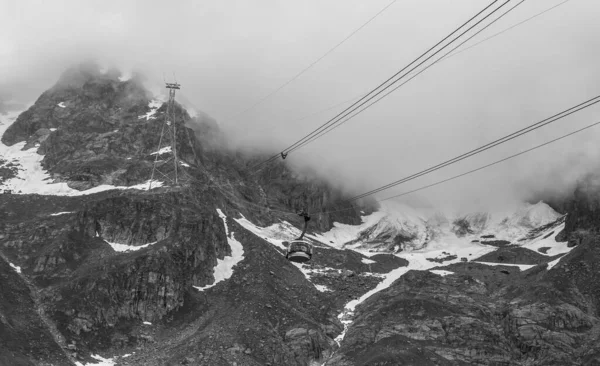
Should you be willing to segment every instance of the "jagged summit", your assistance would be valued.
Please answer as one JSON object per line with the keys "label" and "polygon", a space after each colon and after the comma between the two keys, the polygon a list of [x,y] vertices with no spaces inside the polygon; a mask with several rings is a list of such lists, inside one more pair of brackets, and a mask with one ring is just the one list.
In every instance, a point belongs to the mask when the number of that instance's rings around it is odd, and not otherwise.
{"label": "jagged summit", "polygon": [[[56,192],[84,191],[101,186],[132,186],[149,181],[154,151],[158,145],[165,109],[164,104],[153,97],[136,78],[121,82],[116,73],[102,73],[88,64],[66,71],[56,85],[41,95],[35,103],[20,115],[14,122],[6,121],[1,128],[5,155],[26,156],[29,162],[21,166],[22,178],[43,169],[54,183],[65,183],[57,187]],[[178,154],[183,164],[196,165],[200,163],[195,152],[199,148],[193,132],[184,126],[192,119],[181,106],[177,106],[180,119],[176,122],[181,125],[177,137],[179,149]],[[13,189],[17,188],[14,182],[7,187]]]}
{"label": "jagged summit", "polygon": [[532,228],[547,224],[558,219],[562,215],[557,212],[548,205],[542,201],[535,204],[524,204],[524,206],[520,208],[512,215],[503,221],[506,225],[515,225]]}

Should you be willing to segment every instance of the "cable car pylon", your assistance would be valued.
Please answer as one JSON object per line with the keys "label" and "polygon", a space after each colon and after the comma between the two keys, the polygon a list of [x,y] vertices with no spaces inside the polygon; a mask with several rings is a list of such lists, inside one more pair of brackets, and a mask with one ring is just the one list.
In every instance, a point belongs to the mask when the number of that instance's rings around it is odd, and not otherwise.
{"label": "cable car pylon", "polygon": [[157,150],[151,154],[155,156],[149,185],[150,190],[155,176],[160,176],[169,184],[173,186],[179,186],[182,182],[184,175],[178,158],[177,141],[177,121],[175,101],[175,93],[182,87],[178,82],[172,83],[165,83],[168,90],[169,88],[169,98],[167,104],[167,109],[164,115],[164,120]]}

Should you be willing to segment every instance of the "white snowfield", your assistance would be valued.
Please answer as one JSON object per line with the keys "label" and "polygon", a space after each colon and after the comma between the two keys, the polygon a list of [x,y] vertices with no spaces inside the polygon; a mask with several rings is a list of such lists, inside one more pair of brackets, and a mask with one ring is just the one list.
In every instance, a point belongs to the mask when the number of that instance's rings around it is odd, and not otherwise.
{"label": "white snowfield", "polygon": [[508,263],[485,262],[475,261],[473,261],[473,263],[484,264],[484,265],[493,266],[508,266],[517,267],[522,271],[528,270],[529,269],[535,267],[535,265],[512,264]]}
{"label": "white snowfield", "polygon": [[[461,219],[467,221],[475,232],[464,236],[463,240],[480,240],[482,235],[493,235],[495,240],[507,240],[512,241],[527,234],[531,229],[557,220],[561,215],[542,202],[535,204],[524,204],[514,212],[502,213],[489,213],[483,212],[450,214],[437,211],[426,213],[418,211],[407,205],[392,201],[382,202],[379,210],[367,216],[362,216],[363,224],[354,226],[334,222],[334,228],[328,232],[316,235],[317,239],[336,248],[361,249],[369,246],[366,242],[357,242],[358,238],[377,241],[378,237],[386,233],[398,234],[412,238],[396,250],[410,251],[429,246],[432,241],[445,240],[449,237],[457,236],[452,231],[454,221]],[[378,253],[370,251],[362,251],[367,257]]]}
{"label": "white snowfield", "polygon": [[149,109],[151,110],[144,115],[142,115],[138,116],[138,119],[146,119],[146,121],[156,119],[155,115],[159,107],[162,106],[163,102],[159,100],[151,100],[148,105]]}
{"label": "white snowfield", "polygon": [[[25,142],[20,142],[9,147],[0,142],[0,158],[18,165],[18,171],[17,176],[6,181],[0,185],[0,191],[5,190],[12,190],[13,194],[33,194],[67,196],[78,196],[91,194],[114,189],[124,190],[129,189],[148,190],[150,181],[140,184],[132,186],[124,186],[102,185],[83,191],[79,191],[68,187],[66,183],[52,183],[50,175],[42,168],[41,163],[44,156],[37,153],[37,148],[33,148],[26,150],[21,150],[25,147]],[[0,114],[0,136],[2,136],[6,130],[16,119],[20,112],[12,112],[5,115]],[[152,188],[158,188],[164,184],[159,181],[152,181]]]}
{"label": "white snowfield", "polygon": [[56,105],[62,108],[66,108],[66,104],[65,106],[64,102],[61,102]]}
{"label": "white snowfield", "polygon": [[288,222],[282,221],[281,223],[262,228],[255,225],[240,214],[243,217],[239,219],[235,219],[241,226],[280,249],[286,250],[286,246],[282,242],[292,240],[300,235],[301,232]]}
{"label": "white snowfield", "polygon": [[217,258],[217,264],[214,269],[214,276],[215,280],[213,284],[202,287],[193,286],[200,291],[203,291],[214,286],[220,282],[230,278],[233,273],[233,267],[244,259],[244,252],[242,244],[234,238],[234,232],[229,233],[229,231],[226,220],[226,215],[219,209],[216,210],[223,221],[225,228],[228,243],[231,248],[232,256],[225,256],[223,260]]}
{"label": "white snowfield", "polygon": [[108,244],[117,252],[123,252],[136,251],[149,246],[157,243],[157,241],[149,243],[144,244],[139,246],[133,246],[124,244],[114,243],[106,241],[104,241]]}
{"label": "white snowfield", "polygon": [[[556,237],[565,227],[564,223],[555,228],[548,230],[540,235],[536,238],[523,244],[522,247],[526,248],[546,256],[554,256],[560,254],[567,253],[573,249],[567,246],[568,242],[556,242]],[[547,251],[543,252],[538,251],[542,248],[549,248]],[[551,235],[546,238],[543,237],[549,234],[548,233],[553,231],[552,235]]]}
{"label": "white snowfield", "polygon": [[77,361],[74,363],[78,366],[116,366],[116,362],[111,358],[104,358],[98,355],[92,355],[91,357],[99,361],[99,363],[89,363],[83,364]]}

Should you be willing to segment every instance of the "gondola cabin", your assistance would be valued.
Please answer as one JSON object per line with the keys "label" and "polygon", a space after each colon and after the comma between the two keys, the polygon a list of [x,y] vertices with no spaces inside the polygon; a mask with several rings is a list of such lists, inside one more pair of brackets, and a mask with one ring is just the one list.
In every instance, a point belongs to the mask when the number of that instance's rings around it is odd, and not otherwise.
{"label": "gondola cabin", "polygon": [[290,261],[300,263],[304,263],[308,261],[312,258],[313,250],[312,245],[307,242],[303,240],[294,240],[289,243],[287,250],[286,258]]}

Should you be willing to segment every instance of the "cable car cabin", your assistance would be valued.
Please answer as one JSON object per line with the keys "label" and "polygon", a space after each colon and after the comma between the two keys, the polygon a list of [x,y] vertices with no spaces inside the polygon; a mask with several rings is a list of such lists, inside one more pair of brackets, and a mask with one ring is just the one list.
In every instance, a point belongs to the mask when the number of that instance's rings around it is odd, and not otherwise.
{"label": "cable car cabin", "polygon": [[286,258],[292,262],[303,263],[309,261],[311,258],[313,253],[313,249],[312,245],[307,242],[303,240],[294,240],[289,243],[287,250]]}

